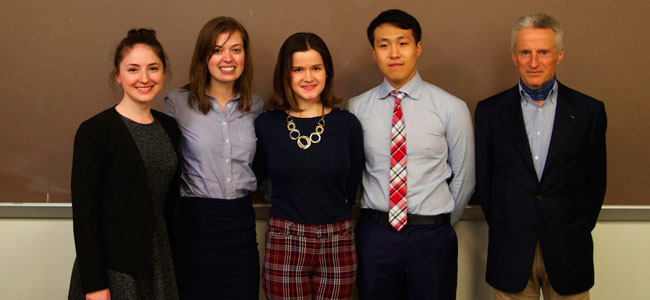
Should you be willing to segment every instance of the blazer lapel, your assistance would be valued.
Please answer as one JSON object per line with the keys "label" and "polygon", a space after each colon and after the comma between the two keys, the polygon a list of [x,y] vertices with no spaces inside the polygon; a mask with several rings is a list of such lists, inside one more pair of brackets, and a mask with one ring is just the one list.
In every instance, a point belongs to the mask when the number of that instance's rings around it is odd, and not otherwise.
{"label": "blazer lapel", "polygon": [[537,176],[535,172],[530,149],[523,119],[523,115],[521,107],[519,91],[518,86],[514,86],[503,100],[504,109],[501,113],[499,117],[504,129],[507,133],[522,159],[533,176]]}
{"label": "blazer lapel", "polygon": [[548,168],[552,165],[566,141],[571,134],[575,126],[578,116],[576,113],[575,104],[572,98],[567,96],[567,92],[566,87],[558,82],[558,92],[556,112],[555,117],[552,134],[550,142],[548,154],[543,173],[544,174]]}

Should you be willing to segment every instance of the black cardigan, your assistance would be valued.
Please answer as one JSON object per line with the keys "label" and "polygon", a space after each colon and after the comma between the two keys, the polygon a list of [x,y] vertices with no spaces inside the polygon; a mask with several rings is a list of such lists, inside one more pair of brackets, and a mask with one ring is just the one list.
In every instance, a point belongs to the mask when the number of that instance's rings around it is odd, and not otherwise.
{"label": "black cardigan", "polygon": [[[152,201],[144,164],[136,144],[117,111],[112,107],[81,123],[75,137],[71,182],[74,234],[77,257],[84,292],[90,292],[107,288],[106,270],[110,269],[131,274],[141,274],[146,271],[151,253],[154,224]],[[152,110],[153,117],[161,123],[178,155],[178,144],[179,130],[174,119],[162,113]],[[166,207],[170,208],[178,193],[179,172],[176,173],[168,192]]]}

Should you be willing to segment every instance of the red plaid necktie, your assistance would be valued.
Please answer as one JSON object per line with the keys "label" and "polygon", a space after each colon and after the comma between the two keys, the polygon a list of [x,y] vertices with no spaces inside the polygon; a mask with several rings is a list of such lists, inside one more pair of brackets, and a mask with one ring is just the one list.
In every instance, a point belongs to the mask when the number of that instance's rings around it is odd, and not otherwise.
{"label": "red plaid necktie", "polygon": [[390,192],[389,215],[389,223],[399,232],[407,223],[407,201],[406,197],[407,191],[407,185],[406,180],[407,176],[406,165],[406,142],[404,120],[402,115],[401,100],[405,94],[397,91],[392,91],[390,94],[394,97],[395,101],[392,123],[391,155],[390,170]]}

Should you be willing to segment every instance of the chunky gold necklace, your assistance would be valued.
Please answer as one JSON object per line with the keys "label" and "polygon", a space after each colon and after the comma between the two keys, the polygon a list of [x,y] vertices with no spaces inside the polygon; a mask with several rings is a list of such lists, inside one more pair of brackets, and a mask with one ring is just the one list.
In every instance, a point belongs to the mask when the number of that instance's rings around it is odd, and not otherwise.
{"label": "chunky gold necklace", "polygon": [[323,134],[324,130],[325,123],[324,118],[324,107],[323,111],[314,131],[309,136],[301,135],[300,131],[297,129],[292,117],[287,111],[287,116],[286,120],[287,124],[287,128],[289,131],[289,136],[291,140],[296,140],[297,144],[299,148],[304,150],[310,147],[313,142],[315,144],[321,142],[321,134]]}

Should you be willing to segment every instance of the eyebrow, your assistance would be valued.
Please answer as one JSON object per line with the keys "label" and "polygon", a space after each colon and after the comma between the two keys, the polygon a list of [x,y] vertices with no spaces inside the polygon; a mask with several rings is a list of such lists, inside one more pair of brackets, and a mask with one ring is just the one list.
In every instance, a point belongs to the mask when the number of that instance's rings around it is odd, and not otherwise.
{"label": "eyebrow", "polygon": [[[411,37],[404,35],[400,35],[395,38],[395,40],[401,40],[405,39],[410,40],[411,38]],[[385,38],[380,38],[376,41],[379,42],[385,41],[389,41],[392,39],[388,38],[383,37]]]}
{"label": "eyebrow", "polygon": [[[239,46],[242,46],[242,44],[237,43],[239,44],[234,44],[229,47],[231,48]],[[215,47],[215,49],[220,48],[224,48],[224,46],[222,45],[215,45],[214,49]]]}

